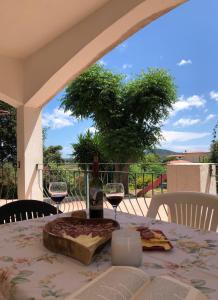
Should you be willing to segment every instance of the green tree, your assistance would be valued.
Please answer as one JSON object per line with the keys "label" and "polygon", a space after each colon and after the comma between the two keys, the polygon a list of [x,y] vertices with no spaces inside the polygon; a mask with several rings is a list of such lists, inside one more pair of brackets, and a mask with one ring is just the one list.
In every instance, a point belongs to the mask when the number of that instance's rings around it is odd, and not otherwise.
{"label": "green tree", "polygon": [[1,169],[0,176],[0,198],[8,199],[12,199],[17,197],[16,174],[16,170],[13,164],[16,164],[17,159],[16,140],[16,109],[13,107],[7,104],[0,100],[0,110],[6,111],[8,113],[0,115],[0,165]]}
{"label": "green tree", "polygon": [[164,173],[166,170],[165,166],[162,164],[160,159],[159,155],[153,154],[154,153],[150,153],[145,155],[144,156],[142,160],[142,167],[143,171],[148,173],[152,173],[156,176],[155,177],[159,176],[159,175]]}
{"label": "green tree", "polygon": [[0,163],[2,164],[5,162],[9,162],[16,163],[17,158],[16,137],[16,109],[13,107],[2,101],[0,101],[0,110],[3,110],[8,112],[8,114],[2,115],[0,117]]}
{"label": "green tree", "polygon": [[63,97],[61,105],[65,110],[69,110],[75,117],[92,118],[96,127],[102,136],[105,153],[114,161],[124,162],[137,160],[142,155],[144,150],[151,147],[157,143],[161,137],[160,130],[162,122],[168,115],[169,111],[176,99],[176,91],[175,86],[171,77],[165,70],[159,69],[149,69],[147,74],[143,72],[130,82],[125,83],[123,75],[115,74],[101,66],[97,64],[89,69],[69,84]]}
{"label": "green tree", "polygon": [[[66,92],[62,100],[61,105],[66,111],[69,110],[73,116],[84,118],[92,118],[95,126],[98,130],[101,136],[104,153],[108,159],[114,162],[127,163],[135,161],[142,157],[145,149],[151,148],[158,143],[161,137],[161,128],[162,122],[166,119],[171,108],[176,99],[176,89],[172,78],[164,69],[149,69],[147,73],[142,72],[133,81],[125,82],[123,75],[115,74],[109,70],[98,64],[94,65],[68,85]],[[117,164],[117,170],[121,170],[128,171],[128,165]]]}
{"label": "green tree", "polygon": [[[92,134],[89,130],[83,135],[81,133],[78,137],[78,142],[73,144],[72,145],[73,149],[73,153],[72,155],[75,161],[79,163],[91,163],[93,160],[93,158],[96,154],[98,157],[100,162],[106,162],[106,159],[103,152],[100,135],[96,133]],[[81,165],[82,169],[85,166]]]}
{"label": "green tree", "polygon": [[42,132],[43,146],[43,153],[46,148],[45,143],[46,141],[49,128],[50,127],[43,127]]}
{"label": "green tree", "polygon": [[158,155],[154,153],[147,153],[149,154],[145,154],[139,164],[134,164],[130,165],[130,172],[135,175],[134,176],[129,178],[129,182],[134,189],[136,183],[137,188],[142,188],[147,184],[148,184],[154,180],[162,174],[166,173],[166,168],[162,163],[160,159],[159,155]]}
{"label": "green tree", "polygon": [[44,127],[42,130],[43,148],[43,160],[44,164],[60,163],[64,162],[61,152],[63,148],[61,145],[50,146],[46,147],[45,145],[48,133],[49,127]]}
{"label": "green tree", "polygon": [[[17,150],[16,139],[16,109],[4,102],[0,101],[0,109],[8,112],[7,114],[1,115],[0,120],[0,163],[2,164],[8,162],[16,163]],[[54,146],[45,147],[45,141],[47,137],[47,132],[49,128],[43,128],[43,146],[44,158],[44,162],[52,162],[59,163],[63,162],[61,155],[62,146],[58,145]]]}
{"label": "green tree", "polygon": [[218,145],[217,134],[218,122],[217,122],[213,130],[213,138],[211,144],[210,151],[211,149],[210,162],[214,163],[218,163]]}
{"label": "green tree", "polygon": [[210,162],[214,163],[218,163],[218,140],[216,140],[213,144],[212,142],[211,149],[211,153]]}
{"label": "green tree", "polygon": [[64,148],[60,145],[56,145],[58,146],[53,146],[45,147],[43,153],[43,159],[44,163],[62,163],[64,161],[61,156],[61,150]]}

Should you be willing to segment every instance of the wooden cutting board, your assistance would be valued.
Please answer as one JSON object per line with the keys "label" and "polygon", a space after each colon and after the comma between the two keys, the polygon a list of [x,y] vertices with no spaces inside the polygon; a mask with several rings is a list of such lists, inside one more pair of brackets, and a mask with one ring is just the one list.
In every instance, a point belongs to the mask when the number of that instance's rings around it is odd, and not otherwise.
{"label": "wooden cutting board", "polygon": [[[110,219],[82,219],[71,217],[66,217],[60,218],[60,217],[46,224],[43,229],[43,242],[45,247],[50,250],[54,252],[69,256],[87,265],[90,264],[93,258],[105,245],[110,240],[112,235],[112,231],[120,228],[119,223],[114,220]],[[93,240],[87,237],[87,245],[84,244],[84,241],[82,244],[83,236],[81,241],[64,235],[58,233],[54,233],[54,227],[56,228],[61,224],[59,223],[64,223],[68,226],[73,225],[83,225],[84,227],[92,225],[99,225],[99,224],[103,226],[108,223],[113,224],[113,230],[109,233],[105,234],[101,237]],[[85,241],[86,243],[86,237],[84,237]]]}

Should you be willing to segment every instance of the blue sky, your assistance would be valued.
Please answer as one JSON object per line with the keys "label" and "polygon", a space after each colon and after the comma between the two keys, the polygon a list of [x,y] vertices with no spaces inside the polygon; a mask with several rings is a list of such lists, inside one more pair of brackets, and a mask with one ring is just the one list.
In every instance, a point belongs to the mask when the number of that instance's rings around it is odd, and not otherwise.
{"label": "blue sky", "polygon": [[[218,120],[218,8],[218,0],[190,0],[190,1],[150,24],[135,34],[102,58],[99,62],[115,72],[120,72],[127,75],[128,80],[134,79],[134,75],[150,67],[159,67],[167,69],[174,78],[178,91],[178,100],[168,119],[162,127],[162,133],[165,139],[161,144],[162,148],[178,151],[208,151],[212,136],[212,130]],[[64,93],[64,89],[50,101],[43,109],[43,125],[50,127],[47,138],[46,145],[55,145],[59,144],[63,146],[63,156],[67,158],[72,151],[70,145],[77,141],[77,137],[80,133],[84,133],[88,128],[93,127],[92,120],[77,120],[65,113],[59,108],[60,100]]]}

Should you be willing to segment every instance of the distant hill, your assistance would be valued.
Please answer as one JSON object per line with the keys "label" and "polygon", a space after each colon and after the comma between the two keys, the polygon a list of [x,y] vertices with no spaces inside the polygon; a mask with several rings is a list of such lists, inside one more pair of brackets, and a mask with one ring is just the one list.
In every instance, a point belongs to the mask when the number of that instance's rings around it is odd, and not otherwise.
{"label": "distant hill", "polygon": [[160,158],[163,158],[167,156],[179,154],[179,152],[175,152],[170,150],[164,149],[156,149],[151,152],[154,153],[160,156]]}

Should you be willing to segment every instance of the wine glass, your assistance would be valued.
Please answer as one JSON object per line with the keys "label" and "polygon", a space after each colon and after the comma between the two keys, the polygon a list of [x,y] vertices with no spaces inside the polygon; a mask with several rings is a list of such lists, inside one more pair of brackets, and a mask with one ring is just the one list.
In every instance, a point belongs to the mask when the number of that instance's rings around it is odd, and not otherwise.
{"label": "wine glass", "polygon": [[49,187],[49,193],[51,198],[56,204],[57,213],[59,216],[59,206],[62,201],[67,195],[67,186],[66,182],[50,182]]}
{"label": "wine glass", "polygon": [[117,209],[117,208],[121,201],[123,200],[124,196],[124,187],[122,183],[107,183],[105,187],[105,193],[107,201],[111,204],[114,210],[115,218],[116,221]]}

